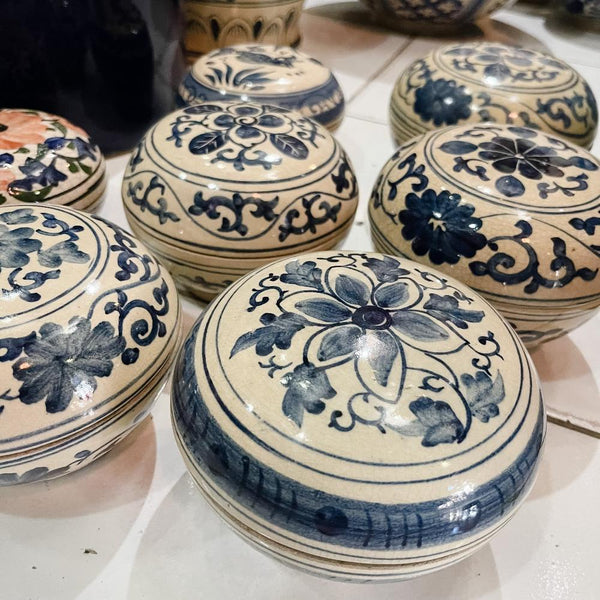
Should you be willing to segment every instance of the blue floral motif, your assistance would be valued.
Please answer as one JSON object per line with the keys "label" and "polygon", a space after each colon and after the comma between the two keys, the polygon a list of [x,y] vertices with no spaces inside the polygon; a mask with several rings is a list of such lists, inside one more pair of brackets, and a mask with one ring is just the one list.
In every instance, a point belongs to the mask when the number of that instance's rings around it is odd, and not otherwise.
{"label": "blue floral motif", "polygon": [[427,189],[419,196],[412,192],[407,195],[405,201],[406,209],[399,212],[398,219],[403,224],[402,235],[407,240],[412,240],[411,248],[417,256],[428,255],[432,263],[438,265],[444,263],[455,264],[463,257],[471,258],[488,243],[485,236],[478,232],[482,225],[482,220],[473,216],[474,209],[472,205],[462,202],[460,195],[444,190],[437,194],[433,189]]}
{"label": "blue floral motif", "polygon": [[[422,273],[423,282],[417,285],[410,273],[394,257],[353,254],[341,254],[330,258],[288,262],[282,275],[269,275],[262,280],[250,299],[249,313],[262,306],[271,309],[260,316],[261,326],[240,336],[232,347],[230,358],[251,348],[261,357],[269,357],[268,361],[259,363],[273,379],[276,372],[284,371],[279,381],[285,390],[282,401],[282,412],[298,427],[302,427],[307,414],[318,415],[328,411],[328,403],[339,396],[330,378],[330,372],[343,364],[352,363],[358,380],[364,391],[352,395],[347,401],[347,410],[330,409],[328,426],[342,433],[360,424],[375,427],[383,433],[393,431],[406,436],[419,436],[423,446],[460,442],[468,434],[473,417],[484,423],[498,414],[497,405],[505,397],[501,373],[492,383],[489,372],[493,357],[499,356],[499,347],[491,334],[479,341],[490,349],[485,352],[477,352],[471,363],[476,369],[474,373],[463,373],[461,379],[443,381],[452,391],[453,399],[440,399],[438,395],[423,395],[413,400],[408,407],[415,420],[399,424],[388,421],[385,407],[401,402],[406,372],[421,368],[407,364],[407,349],[433,356],[438,352],[447,355],[471,346],[459,333],[485,318],[482,311],[470,309],[471,300],[438,277],[428,273]],[[279,365],[276,351],[290,349],[301,331],[302,362]],[[421,389],[440,394],[440,376],[424,369]],[[375,411],[375,418],[366,418],[359,413],[362,406],[380,405]],[[460,419],[452,405],[460,397],[461,410],[467,414],[467,419]],[[423,296],[430,285],[426,300]]]}
{"label": "blue floral motif", "polygon": [[428,79],[424,85],[416,90],[415,95],[414,110],[425,122],[432,121],[436,126],[457,124],[461,119],[466,119],[470,117],[472,97],[466,91],[464,86],[457,86],[456,82],[452,80],[439,79],[435,80]]}
{"label": "blue floral motif", "polygon": [[[41,239],[34,239],[34,230],[30,227],[9,227],[9,225],[20,225],[36,222],[38,217],[32,215],[31,209],[19,209],[0,214],[0,272],[4,269],[12,269],[7,276],[8,288],[0,289],[2,295],[17,295],[26,302],[37,302],[40,298],[40,294],[34,290],[40,288],[46,281],[59,278],[61,272],[59,268],[64,262],[75,263],[86,263],[90,258],[88,254],[80,250],[77,243],[80,226],[70,227],[50,213],[42,213],[43,219],[40,230],[49,239],[60,237],[67,237],[43,249]],[[36,256],[40,266],[49,269],[49,271],[23,270],[30,262],[32,256]]]}
{"label": "blue floral motif", "polygon": [[29,254],[40,251],[41,246],[41,241],[32,238],[34,232],[32,228],[28,227],[10,228],[5,225],[0,223],[0,270],[4,268],[17,268],[22,267],[29,263]]}
{"label": "blue floral motif", "polygon": [[38,160],[27,158],[23,166],[18,168],[26,177],[19,180],[15,180],[10,186],[30,191],[36,186],[43,187],[50,187],[55,186],[59,183],[66,180],[67,176],[55,167],[56,159],[47,165]]}
{"label": "blue floral motif", "polygon": [[[317,130],[317,126],[308,118],[293,119],[288,110],[269,105],[253,105],[239,103],[223,106],[215,104],[202,103],[188,107],[179,112],[175,120],[171,125],[173,134],[166,139],[174,142],[176,147],[181,147],[185,137],[189,153],[197,155],[216,155],[211,162],[228,162],[237,170],[242,171],[257,164],[266,170],[281,163],[281,155],[297,160],[305,160],[310,152],[307,143],[317,148],[317,138],[322,136]],[[268,143],[282,154],[270,154],[256,147]],[[187,140],[187,136],[194,130],[199,128],[202,132]]]}
{"label": "blue floral motif", "polygon": [[[575,191],[588,189],[587,176],[583,171],[596,171],[598,166],[586,158],[577,154],[569,156],[564,152],[571,149],[561,140],[543,135],[543,141],[540,145],[536,139],[541,135],[538,131],[523,127],[511,126],[506,129],[512,136],[499,134],[486,141],[477,142],[477,137],[481,137],[480,132],[503,131],[489,127],[483,128],[477,126],[457,136],[461,138],[469,138],[469,141],[459,139],[441,144],[440,150],[448,154],[456,155],[453,171],[458,173],[463,171],[486,182],[493,179],[497,191],[509,198],[521,197],[526,191],[526,183],[522,180],[540,181],[537,185],[538,195],[543,199],[556,192],[571,197]],[[544,176],[558,180],[563,178],[574,185],[568,186],[541,180]],[[583,170],[577,174],[565,177],[565,168],[573,167]]]}
{"label": "blue floral motif", "polygon": [[[28,155],[18,167],[23,176],[12,181],[8,186],[9,194],[20,201],[29,202],[37,202],[42,201],[50,195],[54,189],[69,178],[69,174],[81,172],[88,177],[93,173],[95,164],[100,160],[98,148],[92,143],[79,136],[67,137],[67,129],[59,122],[55,120],[45,123],[50,128],[54,128],[60,135],[48,137],[43,143],[38,144],[33,157]],[[14,163],[14,157],[9,154],[1,154],[0,159],[0,166]],[[30,151],[25,147],[18,151],[29,155]]]}
{"label": "blue floral motif", "polygon": [[13,366],[13,376],[22,383],[17,395],[22,403],[29,404],[45,401],[46,411],[52,413],[64,411],[68,407],[74,396],[84,399],[90,398],[97,386],[96,378],[109,376],[113,369],[113,360],[124,350],[125,340],[120,336],[115,336],[114,328],[107,322],[103,321],[92,328],[90,321],[83,318],[73,318],[66,329],[54,323],[46,323],[42,325],[36,338],[24,346],[25,356],[17,361]]}

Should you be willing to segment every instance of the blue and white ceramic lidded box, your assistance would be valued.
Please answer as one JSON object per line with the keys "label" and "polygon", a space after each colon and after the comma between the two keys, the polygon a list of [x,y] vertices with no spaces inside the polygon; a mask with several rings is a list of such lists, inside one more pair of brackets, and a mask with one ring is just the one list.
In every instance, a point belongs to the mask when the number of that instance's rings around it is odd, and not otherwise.
{"label": "blue and white ceramic lidded box", "polygon": [[193,328],[177,359],[172,390],[172,414],[177,442],[190,472],[208,502],[239,534],[261,550],[293,566],[318,575],[347,580],[394,580],[433,571],[462,559],[488,541],[512,516],[533,485],[545,428],[545,418],[537,376],[521,340],[491,306],[470,289],[430,268],[386,255],[330,251],[283,259],[256,270],[231,286],[211,304]]}
{"label": "blue and white ceramic lidded box", "polygon": [[180,314],[178,296],[171,278],[139,242],[124,230],[102,219],[65,207],[46,205],[6,205],[0,208],[0,285],[3,307],[0,332],[0,485],[23,483],[56,477],[83,467],[106,452],[129,432],[147,415],[170,368],[180,335]]}
{"label": "blue and white ceramic lidded box", "polygon": [[402,145],[382,169],[374,187],[369,206],[371,232],[376,249],[431,265],[466,283],[496,306],[530,346],[559,337],[590,319],[600,304],[600,164],[594,156],[561,138],[528,128],[495,124],[453,126],[428,133]]}
{"label": "blue and white ceramic lidded box", "polygon": [[94,211],[101,202],[106,185],[105,161],[101,151],[84,130],[62,117],[37,110],[23,109],[0,109],[0,204],[21,202],[25,204],[35,202],[65,205],[79,210]]}
{"label": "blue and white ceramic lidded box", "polygon": [[511,4],[513,0],[361,0],[363,4],[371,10],[379,23],[384,26],[396,29],[402,32],[415,33],[426,35],[448,35],[448,33],[458,33],[471,23],[483,18],[506,5]]}
{"label": "blue and white ceramic lidded box", "polygon": [[441,46],[415,62],[402,73],[395,84],[390,101],[390,122],[395,139],[400,143],[433,129],[457,124],[495,122],[539,129],[554,135],[558,134],[573,143],[587,148],[591,147],[597,130],[598,112],[596,100],[590,87],[583,77],[568,64],[548,54],[496,42],[466,42]]}
{"label": "blue and white ceramic lidded box", "polygon": [[196,61],[180,86],[178,94],[179,105],[187,105],[205,101],[238,99],[276,105],[291,110],[296,110],[305,116],[313,118],[331,131],[341,123],[344,111],[344,97],[340,85],[330,70],[315,59],[286,46],[276,46],[264,44],[242,44],[215,50]]}
{"label": "blue and white ceramic lidded box", "polygon": [[203,299],[210,299],[240,276],[278,256],[295,254],[309,250],[333,248],[344,237],[352,222],[358,202],[358,187],[352,167],[342,147],[326,129],[311,119],[277,106],[239,101],[220,102],[212,101],[189,106],[166,116],[149,131],[132,154],[123,178],[122,195],[127,218],[132,229],[163,261],[181,289]]}

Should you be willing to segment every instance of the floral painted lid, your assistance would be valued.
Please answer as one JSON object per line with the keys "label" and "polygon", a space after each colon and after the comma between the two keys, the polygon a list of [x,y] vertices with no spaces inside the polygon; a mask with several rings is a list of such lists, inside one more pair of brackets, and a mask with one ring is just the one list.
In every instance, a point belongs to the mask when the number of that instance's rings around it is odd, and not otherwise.
{"label": "floral painted lid", "polygon": [[598,113],[596,100],[590,87],[583,77],[568,64],[550,55],[533,50],[492,42],[468,42],[442,46],[412,64],[399,78],[393,90],[390,106],[390,117],[394,134],[399,141],[403,142],[426,131],[449,125],[486,122],[490,121],[534,128],[562,136],[570,142],[586,147],[591,147],[598,125]]}
{"label": "floral painted lid", "polygon": [[124,174],[122,196],[128,219],[164,245],[189,252],[243,258],[284,254],[321,245],[347,228],[352,220],[358,203],[358,190],[355,176],[347,155],[332,135],[317,123],[295,112],[271,105],[232,101],[201,103],[181,109],[163,118],[148,132],[132,155]]}
{"label": "floral painted lid", "polygon": [[100,201],[106,185],[104,158],[99,148],[92,143],[87,133],[62,117],[34,110],[0,109],[0,204],[16,202],[49,202],[55,204],[67,205],[84,210],[92,210]]}
{"label": "floral painted lid", "polygon": [[168,362],[176,347],[180,324],[178,297],[171,278],[131,235],[107,221],[66,207],[46,205],[31,206],[7,205],[0,208],[0,292],[3,306],[0,328],[0,454],[24,452],[43,444],[55,444],[59,439],[100,424],[107,415],[135,401],[136,396]]}
{"label": "floral painted lid", "polygon": [[422,560],[470,543],[490,532],[515,509],[532,483],[545,428],[538,378],[521,341],[494,309],[467,287],[428,268],[386,255],[348,252],[321,252],[273,262],[232,285],[209,306],[188,337],[176,369],[172,397],[175,428],[189,459],[206,482],[205,488],[218,504],[231,506],[268,537],[301,552],[345,560]]}
{"label": "floral painted lid", "polygon": [[307,117],[311,117],[330,129],[338,125],[343,115],[344,107],[344,96],[338,82],[329,69],[316,60],[289,47],[264,44],[242,44],[215,50],[197,60],[179,88],[179,101],[182,106],[206,101],[239,99],[277,105],[292,110],[296,110]]}
{"label": "floral painted lid", "polygon": [[496,298],[521,302],[600,303],[600,163],[589,153],[560,139],[532,129],[504,125],[484,124],[473,126],[469,125],[433,131],[402,146],[383,168],[374,188],[369,209],[372,232],[379,246],[395,254],[418,257],[445,270],[477,291]]}

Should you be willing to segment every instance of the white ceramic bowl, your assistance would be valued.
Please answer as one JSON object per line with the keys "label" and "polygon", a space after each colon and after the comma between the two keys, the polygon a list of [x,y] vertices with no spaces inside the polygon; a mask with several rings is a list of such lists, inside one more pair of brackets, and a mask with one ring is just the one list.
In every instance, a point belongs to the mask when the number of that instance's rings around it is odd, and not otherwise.
{"label": "white ceramic bowl", "polygon": [[107,451],[147,415],[170,368],[180,335],[180,313],[178,297],[172,280],[141,244],[127,232],[104,220],[66,207],[6,205],[0,208],[0,285],[4,309],[0,323],[0,485],[28,482],[55,477],[81,468]]}
{"label": "white ceramic bowl", "polygon": [[282,259],[259,269],[241,279],[212,302],[191,331],[179,355],[173,379],[172,412],[175,435],[189,470],[209,504],[242,536],[258,548],[291,565],[314,574],[351,581],[401,579],[432,571],[462,559],[488,541],[511,517],[532,486],[545,431],[544,411],[537,377],[529,357],[517,335],[489,304],[467,287],[429,268],[385,255],[348,252],[323,252]]}

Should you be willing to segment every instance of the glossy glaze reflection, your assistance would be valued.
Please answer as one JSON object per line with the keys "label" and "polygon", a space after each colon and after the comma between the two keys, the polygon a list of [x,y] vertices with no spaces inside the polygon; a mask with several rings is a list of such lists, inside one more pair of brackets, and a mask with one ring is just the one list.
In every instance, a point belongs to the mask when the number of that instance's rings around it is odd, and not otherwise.
{"label": "glossy glaze reflection", "polygon": [[486,122],[494,122],[534,128],[562,136],[571,142],[587,148],[591,147],[597,130],[598,112],[596,100],[588,83],[568,64],[550,55],[533,50],[494,42],[470,42],[452,44],[440,47],[409,66],[396,82],[390,101],[390,120],[394,136],[400,144],[426,131],[450,125]]}
{"label": "glossy glaze reflection", "polygon": [[331,248],[344,236],[352,221],[358,201],[358,189],[352,167],[343,149],[327,130],[312,120],[278,106],[241,102],[208,102],[187,107],[164,118],[151,129],[134,152],[125,172],[122,193],[126,214],[132,228],[161,258],[171,271],[181,289],[203,298],[210,298],[238,277],[277,256],[318,248]]}
{"label": "glossy glaze reflection", "polygon": [[344,108],[344,96],[339,84],[329,69],[316,60],[287,46],[276,46],[264,44],[241,44],[214,51],[196,61],[179,88],[178,102],[182,106],[206,101],[239,99],[275,105],[292,110],[296,110],[305,116],[310,117],[332,130],[338,126],[343,116]]}
{"label": "glossy glaze reflection", "polygon": [[188,468],[212,506],[243,536],[270,554],[310,573],[347,580],[398,579],[434,570],[465,557],[483,543],[512,515],[532,484],[545,427],[539,387],[531,362],[516,334],[485,301],[463,285],[411,261],[377,254],[323,252],[277,261],[250,274],[226,290],[208,308],[188,336],[177,363],[172,392],[172,412],[176,436]]}
{"label": "glossy glaze reflection", "polygon": [[527,128],[502,125],[483,124],[448,128],[428,133],[402,146],[383,168],[375,185],[369,205],[371,231],[376,248],[431,264],[466,283],[494,303],[530,346],[560,336],[588,320],[600,304],[600,265],[598,216],[600,212],[600,164],[590,153],[559,138]]}
{"label": "glossy glaze reflection", "polygon": [[0,402],[0,485],[33,481],[58,476],[82,467],[104,453],[133,428],[148,412],[172,362],[180,327],[178,298],[171,278],[131,235],[109,222],[65,207],[8,205],[0,209],[0,282],[3,292],[3,309],[0,340],[0,378],[3,382]]}
{"label": "glossy glaze reflection", "polygon": [[104,156],[85,131],[59,116],[28,109],[0,109],[0,204],[15,202],[47,202],[64,205],[83,210],[94,210],[101,200],[106,186]]}

